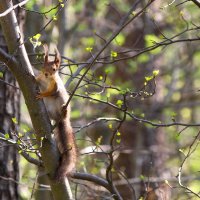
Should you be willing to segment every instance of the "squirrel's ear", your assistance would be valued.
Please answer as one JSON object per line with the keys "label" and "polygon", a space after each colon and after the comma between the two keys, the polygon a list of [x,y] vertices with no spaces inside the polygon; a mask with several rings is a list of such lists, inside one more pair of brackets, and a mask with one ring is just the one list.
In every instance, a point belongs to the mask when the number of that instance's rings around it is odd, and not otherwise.
{"label": "squirrel's ear", "polygon": [[58,68],[59,66],[60,68],[61,58],[60,54],[57,48],[56,46],[55,51],[55,58],[54,62]]}
{"label": "squirrel's ear", "polygon": [[48,60],[48,53],[49,55],[48,51],[48,47],[45,43],[43,46],[44,50],[44,60],[47,64]]}

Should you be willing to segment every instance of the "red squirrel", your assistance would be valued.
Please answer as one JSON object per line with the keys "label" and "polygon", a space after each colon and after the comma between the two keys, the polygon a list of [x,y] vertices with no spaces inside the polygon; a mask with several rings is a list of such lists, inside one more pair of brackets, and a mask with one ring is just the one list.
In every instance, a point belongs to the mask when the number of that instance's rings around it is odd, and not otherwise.
{"label": "red squirrel", "polygon": [[56,47],[55,52],[55,57],[54,61],[49,61],[48,54],[48,47],[44,44],[44,49],[45,53],[44,58],[44,65],[38,76],[36,76],[36,80],[38,83],[41,90],[36,97],[36,99],[43,99],[50,119],[54,120],[57,126],[54,130],[55,139],[59,150],[61,154],[61,158],[59,166],[56,172],[56,179],[59,180],[64,177],[70,175],[75,167],[77,157],[77,153],[75,141],[70,121],[70,105],[67,106],[67,109],[63,110],[63,106],[67,103],[69,96],[59,75],[59,70],[61,62],[61,57]]}

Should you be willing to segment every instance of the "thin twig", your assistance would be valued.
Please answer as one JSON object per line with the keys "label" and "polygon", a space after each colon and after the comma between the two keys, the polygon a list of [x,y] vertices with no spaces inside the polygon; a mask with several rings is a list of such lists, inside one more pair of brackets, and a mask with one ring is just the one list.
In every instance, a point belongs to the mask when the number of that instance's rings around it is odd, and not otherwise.
{"label": "thin twig", "polygon": [[[22,151],[21,154],[27,161],[38,166],[42,166],[42,161],[40,160],[38,160],[32,157],[27,153],[24,151]],[[6,142],[8,144],[13,145],[20,151],[21,149],[19,145],[18,146],[17,142],[11,139],[6,139],[4,135],[0,133],[0,140]]]}

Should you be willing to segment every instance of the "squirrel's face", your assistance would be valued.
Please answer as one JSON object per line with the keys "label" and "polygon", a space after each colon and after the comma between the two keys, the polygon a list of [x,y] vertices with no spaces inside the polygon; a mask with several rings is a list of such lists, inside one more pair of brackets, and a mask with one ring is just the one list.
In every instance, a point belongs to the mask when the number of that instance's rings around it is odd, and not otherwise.
{"label": "squirrel's face", "polygon": [[61,61],[61,57],[59,52],[58,51],[56,47],[55,52],[55,57],[54,61],[49,61],[48,58],[48,48],[45,44],[44,47],[45,52],[44,61],[44,66],[42,72],[43,70],[43,73],[46,78],[51,77],[55,75],[55,73],[57,73],[59,69]]}
{"label": "squirrel's face", "polygon": [[43,73],[46,78],[53,76],[54,76],[57,71],[58,71],[59,67],[60,66],[57,66],[54,62],[53,60],[52,62],[50,62],[44,63]]}

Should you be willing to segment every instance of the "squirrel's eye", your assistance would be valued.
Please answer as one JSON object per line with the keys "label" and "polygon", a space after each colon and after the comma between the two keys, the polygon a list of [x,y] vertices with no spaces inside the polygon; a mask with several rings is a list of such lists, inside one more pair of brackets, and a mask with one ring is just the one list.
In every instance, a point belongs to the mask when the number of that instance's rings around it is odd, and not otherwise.
{"label": "squirrel's eye", "polygon": [[53,68],[53,71],[56,71],[56,68]]}

